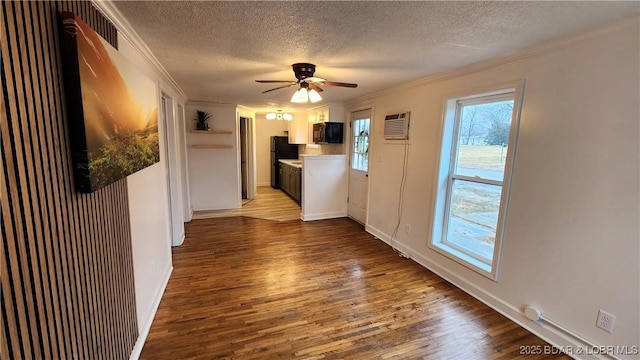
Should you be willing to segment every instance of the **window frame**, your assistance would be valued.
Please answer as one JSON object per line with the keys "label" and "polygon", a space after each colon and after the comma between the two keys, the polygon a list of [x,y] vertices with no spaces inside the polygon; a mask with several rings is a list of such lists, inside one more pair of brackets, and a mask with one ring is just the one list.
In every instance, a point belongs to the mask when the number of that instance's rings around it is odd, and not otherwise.
{"label": "window frame", "polygon": [[[434,210],[432,218],[432,232],[429,244],[429,248],[497,282],[503,242],[510,188],[519,127],[524,85],[524,80],[497,85],[484,90],[469,91],[463,94],[444,97],[442,131],[440,151],[440,159],[437,170],[436,186],[434,188]],[[503,177],[502,181],[467,176],[454,173],[458,157],[456,151],[458,147],[461,115],[462,106],[499,101],[513,98],[513,110]],[[495,185],[502,187],[492,259],[487,259],[446,239],[450,215],[450,205],[453,185],[456,180],[469,181],[476,183]]]}

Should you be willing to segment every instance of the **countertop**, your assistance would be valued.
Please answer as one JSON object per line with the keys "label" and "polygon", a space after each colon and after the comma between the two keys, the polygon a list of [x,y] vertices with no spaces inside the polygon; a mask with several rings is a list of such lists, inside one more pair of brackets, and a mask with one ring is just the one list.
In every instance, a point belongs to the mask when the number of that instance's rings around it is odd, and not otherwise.
{"label": "countertop", "polygon": [[282,163],[286,164],[293,167],[300,168],[301,170],[302,166],[302,162],[301,160],[293,159],[280,159],[279,161]]}

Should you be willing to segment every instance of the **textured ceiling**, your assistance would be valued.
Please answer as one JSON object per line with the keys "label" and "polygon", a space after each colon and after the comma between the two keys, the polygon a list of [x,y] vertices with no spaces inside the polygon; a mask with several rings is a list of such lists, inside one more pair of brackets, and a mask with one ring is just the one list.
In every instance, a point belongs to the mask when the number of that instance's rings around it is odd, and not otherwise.
{"label": "textured ceiling", "polygon": [[322,95],[326,101],[346,101],[400,84],[497,56],[640,13],[640,2],[450,2],[346,1],[334,2],[312,1],[281,2],[159,1],[116,1],[115,5],[137,32],[191,100],[240,104],[262,111],[280,108],[290,111],[295,108],[289,101],[295,87],[264,94],[260,92],[279,85],[255,83],[255,79],[296,80],[290,66],[294,62],[309,62],[317,65],[315,75],[333,81],[359,83],[358,89],[326,87]]}

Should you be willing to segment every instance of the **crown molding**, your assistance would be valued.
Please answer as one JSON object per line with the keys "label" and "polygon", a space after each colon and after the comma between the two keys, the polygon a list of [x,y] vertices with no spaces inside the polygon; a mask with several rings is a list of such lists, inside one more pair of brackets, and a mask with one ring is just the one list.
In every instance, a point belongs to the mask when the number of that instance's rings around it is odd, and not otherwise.
{"label": "crown molding", "polygon": [[118,32],[125,40],[131,44],[133,48],[163,76],[165,81],[175,88],[178,93],[182,96],[184,100],[187,100],[187,96],[178,84],[159,61],[119,10],[114,6],[112,1],[108,0],[91,0],[92,4],[115,26]]}
{"label": "crown molding", "polygon": [[190,100],[185,104],[188,106],[199,106],[210,107],[227,108],[231,108],[236,109],[238,106],[238,104],[225,103],[215,102],[203,100]]}
{"label": "crown molding", "polygon": [[238,104],[236,108],[240,111],[241,110],[246,112],[250,112],[255,113],[256,111],[256,110],[250,107]]}
{"label": "crown molding", "polygon": [[492,58],[426,77],[356,98],[352,100],[345,102],[345,105],[355,105],[366,101],[370,102],[375,98],[383,95],[402,90],[460,77],[466,75],[494,68],[503,65],[519,61],[544,54],[563,48],[567,47],[573,44],[593,37],[611,32],[633,23],[640,21],[640,15],[637,14],[608,24],[584,31],[541,43],[530,47],[514,51]]}

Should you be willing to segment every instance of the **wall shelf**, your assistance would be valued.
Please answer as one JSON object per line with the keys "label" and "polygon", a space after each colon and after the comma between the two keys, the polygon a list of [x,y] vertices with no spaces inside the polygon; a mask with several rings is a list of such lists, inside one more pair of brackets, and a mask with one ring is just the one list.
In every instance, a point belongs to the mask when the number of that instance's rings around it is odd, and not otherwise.
{"label": "wall shelf", "polygon": [[232,148],[233,146],[234,145],[224,144],[194,144],[189,147],[201,149],[213,149],[228,148]]}
{"label": "wall shelf", "polygon": [[207,134],[232,134],[232,131],[224,130],[191,130],[190,132],[194,133]]}

